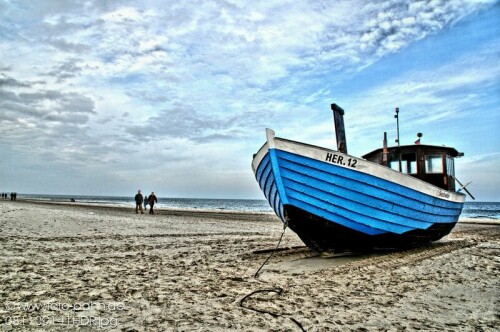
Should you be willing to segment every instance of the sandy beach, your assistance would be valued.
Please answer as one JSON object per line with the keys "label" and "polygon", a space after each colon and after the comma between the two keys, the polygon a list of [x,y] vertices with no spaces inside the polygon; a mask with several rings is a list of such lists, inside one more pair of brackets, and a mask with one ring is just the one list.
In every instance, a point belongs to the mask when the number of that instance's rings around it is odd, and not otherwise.
{"label": "sandy beach", "polygon": [[275,215],[218,212],[158,210],[156,215],[136,215],[133,209],[62,204],[0,201],[0,231],[1,253],[0,276],[0,330],[65,331],[69,330],[92,331],[315,331],[375,330],[496,331],[500,323],[500,223],[494,224],[487,220],[462,220],[449,236],[425,248],[365,255],[317,254],[307,249],[292,231],[286,230],[280,248],[255,279],[254,274],[276,246],[282,232],[282,225]]}

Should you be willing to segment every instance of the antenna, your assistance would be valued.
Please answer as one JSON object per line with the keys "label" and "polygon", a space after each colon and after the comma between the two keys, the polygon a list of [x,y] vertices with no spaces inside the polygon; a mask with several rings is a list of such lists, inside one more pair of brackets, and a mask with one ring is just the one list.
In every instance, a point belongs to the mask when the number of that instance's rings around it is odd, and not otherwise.
{"label": "antenna", "polygon": [[393,116],[396,118],[397,126],[397,137],[395,141],[396,141],[398,148],[398,154],[399,168],[399,172],[403,171],[402,170],[401,154],[400,145],[399,126],[399,107],[396,107],[395,109],[395,113],[397,113]]}
{"label": "antenna", "polygon": [[397,137],[395,141],[397,144],[398,148],[400,147],[399,130],[399,115],[398,117],[399,111],[399,107],[396,107],[395,109],[395,113],[394,118],[396,118],[397,124]]}

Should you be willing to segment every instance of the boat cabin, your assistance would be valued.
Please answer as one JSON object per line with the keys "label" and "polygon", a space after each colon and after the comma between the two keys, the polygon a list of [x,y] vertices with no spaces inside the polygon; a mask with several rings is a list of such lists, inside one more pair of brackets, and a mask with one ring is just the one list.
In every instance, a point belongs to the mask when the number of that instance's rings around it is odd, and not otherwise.
{"label": "boat cabin", "polygon": [[[464,154],[451,147],[426,145],[420,145],[421,132],[417,134],[418,140],[412,145],[389,147],[387,145],[387,133],[384,132],[383,147],[362,156],[366,160],[382,165],[420,179],[443,189],[451,191],[455,191],[455,181],[454,158],[463,156]],[[347,154],[347,149],[344,122],[343,118],[344,114],[344,110],[335,104],[331,104],[334,118],[337,150]],[[395,142],[399,142],[399,117],[398,119],[399,108],[396,108],[396,113],[395,117],[398,121],[397,134],[398,138]]]}
{"label": "boat cabin", "polygon": [[454,169],[454,158],[463,156],[463,153],[459,153],[456,149],[450,147],[415,144],[397,147],[380,148],[362,156],[366,160],[389,167],[393,169],[420,179],[443,189],[453,191],[455,190]]}

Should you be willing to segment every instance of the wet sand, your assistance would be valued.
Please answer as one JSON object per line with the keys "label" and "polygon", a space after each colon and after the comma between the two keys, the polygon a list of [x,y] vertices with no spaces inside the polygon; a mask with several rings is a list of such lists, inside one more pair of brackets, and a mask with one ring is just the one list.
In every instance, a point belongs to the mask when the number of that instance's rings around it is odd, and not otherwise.
{"label": "wet sand", "polygon": [[343,254],[317,254],[307,249],[293,232],[286,230],[280,248],[255,279],[255,273],[275,247],[282,232],[282,225],[275,215],[216,212],[159,210],[157,215],[136,215],[133,209],[60,204],[0,201],[0,299],[0,330],[161,331],[302,331],[387,330],[432,330],[495,331],[500,324],[499,308],[500,288],[500,224],[492,224],[486,220],[460,222],[449,236],[425,248],[367,255]]}

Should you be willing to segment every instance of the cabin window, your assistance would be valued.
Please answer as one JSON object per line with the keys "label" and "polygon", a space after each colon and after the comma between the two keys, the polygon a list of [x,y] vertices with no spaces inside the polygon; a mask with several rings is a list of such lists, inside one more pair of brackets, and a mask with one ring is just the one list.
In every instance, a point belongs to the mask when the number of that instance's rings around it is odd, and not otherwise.
{"label": "cabin window", "polygon": [[435,174],[442,174],[444,173],[443,164],[443,159],[441,155],[428,155],[430,156],[426,156],[426,160],[425,164],[426,168],[426,173],[430,174],[434,173]]}
{"label": "cabin window", "polygon": [[402,165],[402,169],[403,173],[411,174],[415,174],[417,173],[417,169],[416,154],[414,153],[405,153],[407,154],[402,154],[402,160],[403,164]]}
{"label": "cabin window", "polygon": [[394,170],[399,171],[399,164],[398,160],[393,161],[395,160],[391,161],[390,162],[390,168]]}
{"label": "cabin window", "polygon": [[447,156],[447,175],[453,176],[455,175],[454,166],[454,158],[450,156]]}
{"label": "cabin window", "polygon": [[[417,167],[416,154],[414,153],[406,153],[401,155],[401,172],[407,174],[417,174]],[[397,160],[391,160],[390,163],[390,168],[394,170],[399,171],[399,161]]]}

